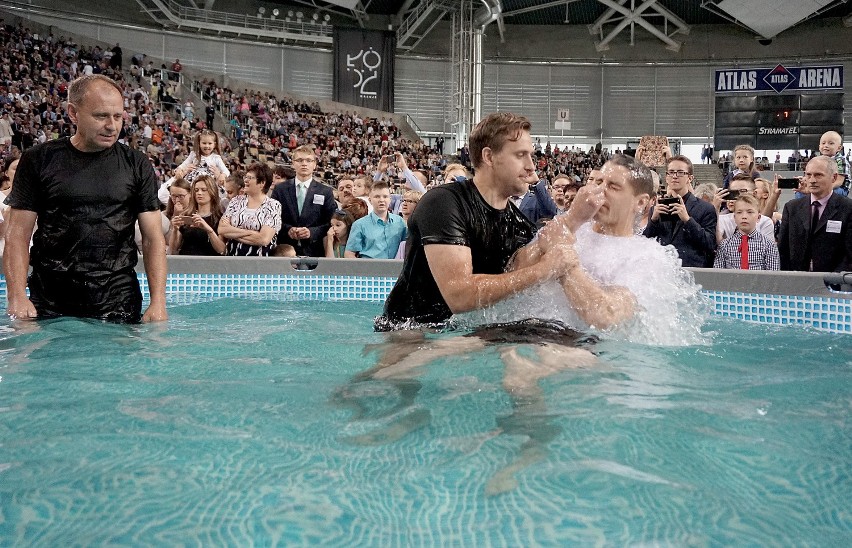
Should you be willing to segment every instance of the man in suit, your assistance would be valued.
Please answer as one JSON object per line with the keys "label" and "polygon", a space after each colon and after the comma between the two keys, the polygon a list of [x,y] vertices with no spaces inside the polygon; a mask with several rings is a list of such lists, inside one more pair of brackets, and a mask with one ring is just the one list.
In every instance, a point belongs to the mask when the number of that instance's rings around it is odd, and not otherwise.
{"label": "man in suit", "polygon": [[650,219],[644,231],[646,237],[656,237],[662,245],[671,245],[675,247],[684,267],[712,267],[716,245],[717,213],[711,204],[696,197],[689,191],[694,178],[692,162],[684,156],[678,155],[670,158],[667,163],[666,177],[668,197],[675,199],[667,204],[665,198],[652,208]]}
{"label": "man in suit", "polygon": [[810,193],[801,198],[789,201],[784,208],[779,238],[779,250],[782,270],[826,272],[852,270],[852,199],[831,192],[838,176],[837,165],[833,158],[826,156],[817,156],[807,163],[803,180],[805,187]]}
{"label": "man in suit", "polygon": [[325,253],[323,240],[329,230],[331,218],[337,207],[331,188],[313,179],[313,173],[317,162],[313,146],[303,145],[294,150],[292,156],[296,173],[295,177],[275,186],[271,196],[282,204],[282,227],[278,236],[278,244],[288,244],[293,246],[298,256],[324,257]]}
{"label": "man in suit", "polygon": [[551,219],[557,215],[558,211],[557,205],[549,193],[546,179],[541,179],[535,184],[531,184],[528,193],[524,195],[520,203],[519,208],[526,218],[538,226],[547,220]]}

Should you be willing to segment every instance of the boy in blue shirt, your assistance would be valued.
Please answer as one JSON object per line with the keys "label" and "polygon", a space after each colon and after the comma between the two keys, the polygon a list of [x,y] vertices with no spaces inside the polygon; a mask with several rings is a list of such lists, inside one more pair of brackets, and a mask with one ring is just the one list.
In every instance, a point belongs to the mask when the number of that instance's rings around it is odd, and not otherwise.
{"label": "boy in blue shirt", "polygon": [[390,198],[390,191],[387,183],[382,181],[375,182],[368,196],[373,209],[368,215],[357,220],[352,225],[344,256],[346,258],[357,258],[392,259],[396,256],[400,243],[407,238],[407,228],[402,217],[389,212]]}

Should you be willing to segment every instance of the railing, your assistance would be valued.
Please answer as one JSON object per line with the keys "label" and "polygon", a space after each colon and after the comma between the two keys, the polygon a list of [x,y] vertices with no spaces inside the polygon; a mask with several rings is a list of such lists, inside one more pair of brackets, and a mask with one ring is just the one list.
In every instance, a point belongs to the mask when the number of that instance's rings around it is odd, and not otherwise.
{"label": "railing", "polygon": [[325,36],[331,37],[333,33],[333,27],[325,22],[319,23],[294,21],[287,21],[283,19],[274,19],[270,17],[261,17],[247,14],[243,15],[219,11],[194,8],[183,5],[173,0],[160,0],[169,10],[173,15],[182,20],[203,23],[245,28],[251,30],[260,30],[295,34]]}

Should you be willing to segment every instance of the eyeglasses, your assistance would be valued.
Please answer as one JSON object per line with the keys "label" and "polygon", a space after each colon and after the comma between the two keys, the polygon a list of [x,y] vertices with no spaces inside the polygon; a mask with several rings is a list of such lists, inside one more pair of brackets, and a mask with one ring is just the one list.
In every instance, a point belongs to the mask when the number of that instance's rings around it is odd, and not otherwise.
{"label": "eyeglasses", "polygon": [[315,159],[311,158],[299,158],[293,160],[293,163],[315,163],[316,161]]}
{"label": "eyeglasses", "polygon": [[402,202],[404,203],[413,204],[417,204],[418,202],[417,200],[407,199],[403,199]]}
{"label": "eyeglasses", "polygon": [[666,176],[673,177],[683,177],[689,175],[690,175],[690,173],[686,171],[680,170],[669,170],[665,172]]}

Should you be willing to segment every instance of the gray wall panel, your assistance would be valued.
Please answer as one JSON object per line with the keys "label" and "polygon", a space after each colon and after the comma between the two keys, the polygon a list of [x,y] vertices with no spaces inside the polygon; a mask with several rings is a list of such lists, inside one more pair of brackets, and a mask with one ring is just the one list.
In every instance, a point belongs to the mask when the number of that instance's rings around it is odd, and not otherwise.
{"label": "gray wall panel", "polygon": [[451,116],[452,92],[452,84],[450,80],[450,65],[447,61],[397,57],[395,64],[395,82],[394,86],[395,112],[410,114],[418,129],[425,132],[437,132],[450,131],[449,121]]}
{"label": "gray wall panel", "polygon": [[654,67],[643,67],[605,66],[603,70],[603,101],[604,105],[603,126],[604,137],[634,136],[654,134],[655,112],[655,78]]}
{"label": "gray wall panel", "polygon": [[333,94],[333,57],[331,53],[326,51],[307,50],[283,47],[285,48],[275,48],[274,54],[270,53],[271,62],[279,63],[275,69],[276,74],[280,74],[283,54],[283,82],[277,82],[272,85],[297,93],[316,97],[317,99],[330,100]]}
{"label": "gray wall panel", "polygon": [[228,43],[226,49],[225,68],[229,76],[260,85],[279,88],[281,80],[281,65],[280,48],[268,46],[255,45],[236,43]]}

